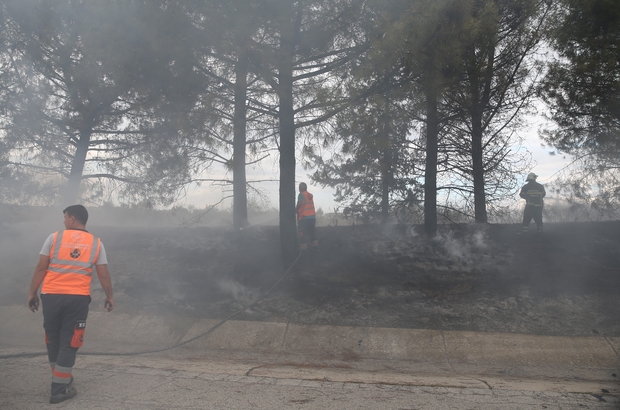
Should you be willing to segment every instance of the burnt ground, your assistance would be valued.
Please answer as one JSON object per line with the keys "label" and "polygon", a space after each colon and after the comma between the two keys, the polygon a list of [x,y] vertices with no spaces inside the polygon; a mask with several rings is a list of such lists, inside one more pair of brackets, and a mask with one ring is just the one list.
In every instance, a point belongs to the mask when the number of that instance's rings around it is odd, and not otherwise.
{"label": "burnt ground", "polygon": [[[546,335],[585,336],[595,335],[620,337],[620,222],[546,224],[546,234],[517,235],[517,225],[489,225],[482,227],[467,225],[442,226],[439,239],[429,240],[415,232],[421,227],[361,225],[317,228],[320,250],[302,254],[281,282],[258,303],[234,319],[276,321],[304,324],[322,324],[524,333]],[[250,304],[271,289],[287,270],[280,257],[279,228],[256,226],[241,231],[213,228],[160,228],[94,227],[89,230],[101,237],[106,247],[115,290],[116,311],[123,313],[168,314],[196,317],[224,318]],[[29,282],[44,235],[31,246],[34,250],[27,259],[4,252],[0,273],[0,305],[25,303]],[[0,239],[0,246],[7,248],[10,240],[28,233],[12,227]],[[103,294],[95,280],[93,299],[97,305],[103,301]]]}

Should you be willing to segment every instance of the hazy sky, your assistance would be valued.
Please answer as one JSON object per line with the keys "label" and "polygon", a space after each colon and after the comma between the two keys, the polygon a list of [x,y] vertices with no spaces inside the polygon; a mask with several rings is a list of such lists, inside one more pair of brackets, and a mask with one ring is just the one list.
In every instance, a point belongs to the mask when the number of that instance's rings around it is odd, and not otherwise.
{"label": "hazy sky", "polygon": [[[539,136],[539,129],[544,121],[538,117],[533,117],[527,129],[523,129],[519,132],[525,139],[523,145],[532,155],[532,162],[533,166],[528,172],[534,172],[539,176],[537,181],[543,184],[548,184],[556,177],[556,173],[568,164],[569,160],[557,155],[549,155],[550,149],[541,147],[542,141]],[[218,202],[223,198],[232,194],[232,187],[211,186],[206,184],[202,186],[189,189],[185,198],[178,203],[183,206],[192,205],[200,209]],[[269,198],[271,207],[278,208],[279,202],[278,198],[279,186],[278,180],[279,174],[277,163],[277,158],[273,157],[272,164],[264,164],[261,170],[254,170],[248,169],[248,179],[275,180],[271,182],[263,182],[257,185]],[[309,186],[308,191],[313,193],[316,207],[321,209],[325,212],[333,212],[338,205],[334,202],[333,197],[334,190],[330,188],[323,188],[313,185],[307,175],[314,171],[305,171],[298,165],[296,175],[297,182],[306,182]],[[228,199],[225,203],[224,207],[230,206],[232,200]],[[521,180],[525,183],[527,172],[521,176]],[[519,200],[518,193],[515,193],[515,201]],[[227,177],[232,180],[232,174]]]}

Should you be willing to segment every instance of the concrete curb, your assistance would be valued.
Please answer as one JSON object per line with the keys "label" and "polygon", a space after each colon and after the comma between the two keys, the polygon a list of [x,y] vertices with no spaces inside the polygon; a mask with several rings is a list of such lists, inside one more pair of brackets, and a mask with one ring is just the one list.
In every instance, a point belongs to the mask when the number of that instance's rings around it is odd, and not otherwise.
{"label": "concrete curb", "polygon": [[[327,360],[371,360],[408,361],[449,366],[461,364],[489,365],[494,367],[535,366],[565,366],[588,369],[609,369],[620,374],[620,338],[542,336],[521,334],[359,327],[303,325],[270,322],[228,321],[208,335],[185,344],[182,348],[194,351],[243,351],[267,354],[305,355]],[[219,322],[218,320],[109,313],[91,312],[87,325],[86,340],[82,352],[128,353],[162,349],[187,341],[206,332]],[[18,352],[44,352],[41,312],[33,313],[23,306],[1,306],[0,311],[0,354],[10,354]]]}

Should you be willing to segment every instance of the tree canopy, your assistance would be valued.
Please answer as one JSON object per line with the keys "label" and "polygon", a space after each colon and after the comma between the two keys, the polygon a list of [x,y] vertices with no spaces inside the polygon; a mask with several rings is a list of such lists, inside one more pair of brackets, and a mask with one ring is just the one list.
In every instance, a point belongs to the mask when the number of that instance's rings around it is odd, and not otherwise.
{"label": "tree canopy", "polygon": [[549,104],[552,118],[558,124],[558,129],[547,134],[547,141],[562,151],[573,152],[585,149],[602,156],[609,155],[617,156],[620,146],[620,3],[612,0],[567,0],[561,2],[561,8],[557,11],[559,23],[551,31],[551,44],[560,57],[551,63],[542,90],[543,95]]}
{"label": "tree canopy", "polygon": [[563,180],[571,195],[582,199],[593,198],[600,208],[616,209],[620,198],[620,176],[618,172],[618,159],[620,155],[620,3],[613,0],[562,0],[558,5],[555,18],[556,24],[549,33],[550,44],[558,57],[549,64],[549,71],[541,87],[541,94],[548,104],[550,115],[556,126],[548,130],[544,136],[546,142],[560,153],[571,154],[576,161],[570,172]]}
{"label": "tree canopy", "polygon": [[[594,160],[583,164],[583,170],[606,169],[612,176],[620,153],[619,133],[620,117],[620,4],[611,0],[322,0],[163,0],[145,2],[137,0],[6,0],[0,6],[0,201],[25,200],[41,203],[113,200],[124,203],[147,202],[154,206],[168,206],[196,183],[218,183],[232,187],[235,227],[247,225],[248,192],[258,186],[246,176],[247,167],[268,160],[278,166],[280,229],[284,254],[293,255],[296,249],[295,205],[298,165],[314,170],[313,182],[335,188],[342,208],[357,208],[381,222],[392,221],[402,205],[419,207],[428,235],[435,235],[437,224],[459,213],[462,220],[487,222],[494,217],[494,205],[511,198],[530,163],[514,148],[520,144],[518,133],[537,104],[535,90],[546,103],[557,127],[545,133],[545,141],[561,152]],[[535,53],[552,49],[543,60]]]}

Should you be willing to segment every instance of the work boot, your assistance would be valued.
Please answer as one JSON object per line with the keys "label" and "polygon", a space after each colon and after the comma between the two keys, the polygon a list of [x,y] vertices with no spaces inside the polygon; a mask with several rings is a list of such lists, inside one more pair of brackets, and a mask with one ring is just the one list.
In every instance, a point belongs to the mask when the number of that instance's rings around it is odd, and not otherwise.
{"label": "work boot", "polygon": [[527,234],[529,231],[529,227],[523,227],[519,232],[518,230],[517,235]]}
{"label": "work boot", "polygon": [[64,392],[53,395],[50,398],[50,403],[53,404],[57,404],[74,397],[77,395],[77,391],[75,387],[70,385],[64,389]]}

